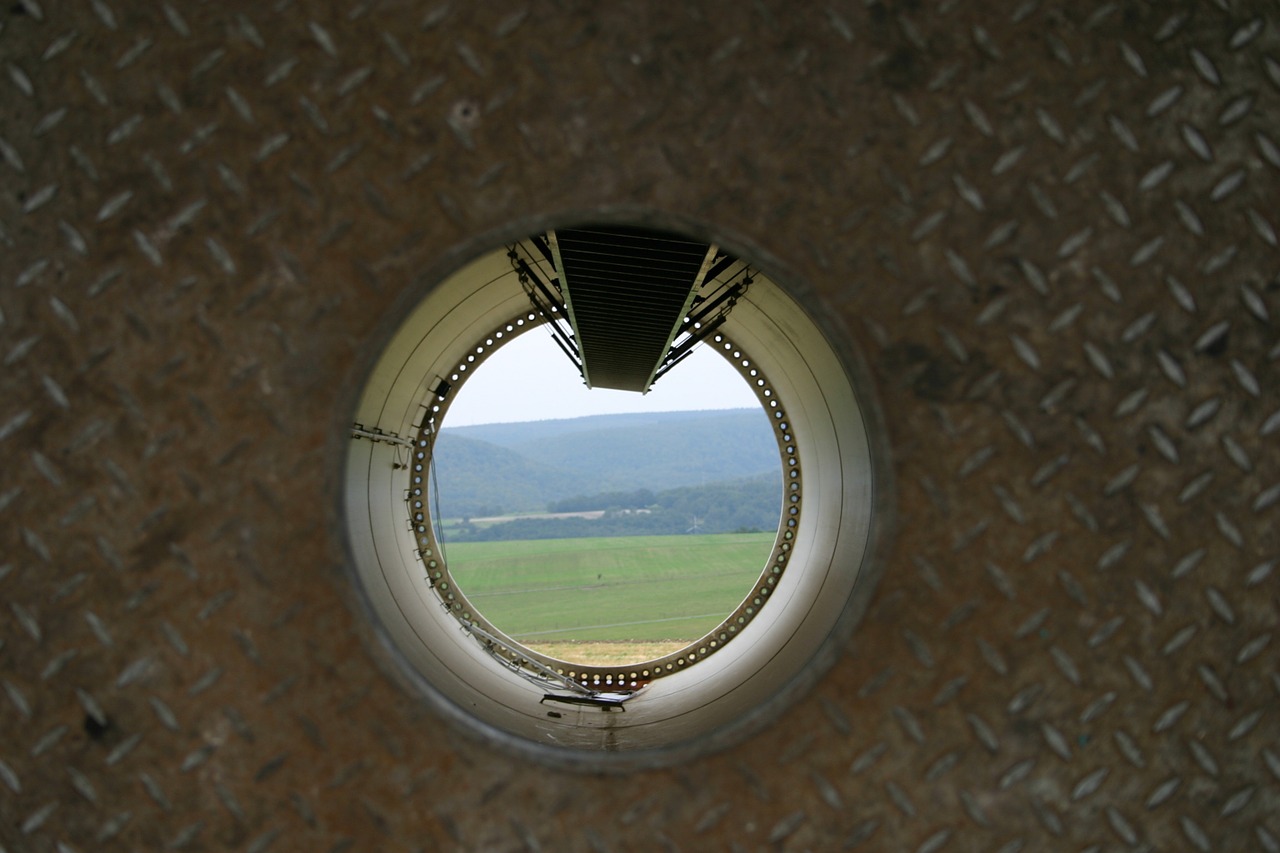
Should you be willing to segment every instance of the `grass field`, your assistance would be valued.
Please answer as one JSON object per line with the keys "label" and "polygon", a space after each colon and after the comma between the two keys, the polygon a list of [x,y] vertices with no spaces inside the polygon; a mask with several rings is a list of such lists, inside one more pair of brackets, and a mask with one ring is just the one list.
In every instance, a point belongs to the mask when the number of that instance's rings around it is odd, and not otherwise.
{"label": "grass field", "polygon": [[691,641],[711,630],[745,598],[769,557],[774,533],[457,543],[447,546],[447,560],[456,584],[492,624],[527,646],[567,660],[589,663],[573,650],[603,644],[635,645],[635,651],[621,654],[635,661],[655,656],[651,651]]}

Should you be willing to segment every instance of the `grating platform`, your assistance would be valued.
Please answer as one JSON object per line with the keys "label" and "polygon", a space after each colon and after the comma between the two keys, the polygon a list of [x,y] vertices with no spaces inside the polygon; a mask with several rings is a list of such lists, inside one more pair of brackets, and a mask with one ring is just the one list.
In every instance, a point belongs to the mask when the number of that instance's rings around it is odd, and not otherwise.
{"label": "grating platform", "polygon": [[642,229],[613,227],[607,228],[559,228],[554,233],[560,277],[583,360],[584,374],[589,387],[647,392],[684,317],[714,253],[710,246],[677,235]]}
{"label": "grating platform", "polygon": [[[1280,17],[1273,2],[868,2],[639,5],[177,2],[13,0],[0,16],[0,751],[0,845],[6,850],[833,850],[1280,850],[1280,580],[1280,243]],[[371,343],[423,287],[481,251],[530,232],[529,219],[602,212],[653,227],[693,228],[739,256],[758,258],[832,306],[824,321],[856,338],[876,385],[893,458],[897,533],[881,587],[848,650],[812,694],[764,732],[722,753],[674,768],[600,780],[532,765],[454,735],[376,665],[345,571],[335,488],[352,401]]]}

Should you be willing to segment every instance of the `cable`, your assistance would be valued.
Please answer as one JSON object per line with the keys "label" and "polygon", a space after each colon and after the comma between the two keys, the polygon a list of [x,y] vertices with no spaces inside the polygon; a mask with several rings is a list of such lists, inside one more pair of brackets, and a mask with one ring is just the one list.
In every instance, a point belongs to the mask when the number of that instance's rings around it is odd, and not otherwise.
{"label": "cable", "polygon": [[431,517],[441,562],[447,567],[448,563],[446,552],[443,519],[440,508],[440,492],[438,478],[438,471],[434,455],[436,440],[439,435],[433,432],[429,448],[428,468],[432,493],[431,500],[432,508]]}

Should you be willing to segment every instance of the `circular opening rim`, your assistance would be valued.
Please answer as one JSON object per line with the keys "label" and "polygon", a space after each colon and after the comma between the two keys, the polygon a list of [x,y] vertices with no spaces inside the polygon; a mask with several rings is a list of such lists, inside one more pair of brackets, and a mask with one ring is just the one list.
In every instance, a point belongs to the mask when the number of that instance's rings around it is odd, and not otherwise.
{"label": "circular opening rim", "polygon": [[[555,227],[586,222],[642,226],[693,235],[718,243],[740,258],[747,258],[788,297],[838,362],[843,380],[856,397],[859,423],[865,443],[866,479],[866,525],[854,583],[834,618],[822,626],[822,637],[812,645],[803,663],[777,682],[769,693],[732,718],[692,737],[677,736],[656,745],[620,750],[544,744],[474,715],[413,666],[381,621],[358,575],[358,559],[349,532],[350,513],[344,489],[337,489],[337,514],[343,535],[347,574],[357,590],[356,605],[364,617],[363,631],[381,665],[393,677],[429,703],[452,727],[474,740],[546,765],[595,772],[623,772],[671,765],[726,748],[764,727],[815,685],[840,656],[882,573],[893,520],[892,482],[883,422],[868,372],[854,342],[819,293],[771,255],[750,246],[749,241],[685,218],[628,207],[531,219],[467,240],[404,291],[364,351],[347,392],[348,407],[338,415],[340,427],[334,432],[339,468],[347,464],[345,433],[359,398],[366,393],[372,372],[409,310],[434,294],[448,278],[500,246]],[[344,479],[341,469],[336,479],[341,484]]]}

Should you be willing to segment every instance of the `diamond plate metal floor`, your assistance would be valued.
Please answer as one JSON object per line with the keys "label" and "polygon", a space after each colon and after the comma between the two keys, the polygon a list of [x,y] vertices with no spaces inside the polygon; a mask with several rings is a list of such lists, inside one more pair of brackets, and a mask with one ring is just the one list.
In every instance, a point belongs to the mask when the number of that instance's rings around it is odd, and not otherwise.
{"label": "diamond plate metal floor", "polygon": [[[567,4],[247,3],[15,0],[0,13],[0,389],[0,685],[0,844],[7,850],[827,849],[946,850],[1280,850],[1276,525],[1280,504],[1280,293],[1275,200],[1280,194],[1280,37],[1274,2],[866,2],[595,6]],[[346,409],[370,340],[421,283],[537,215],[624,206],[710,227],[812,285],[859,341],[873,370],[894,453],[899,527],[887,574],[847,654],[804,702],[765,732],[729,751],[673,769],[600,780],[531,766],[458,738],[374,666],[344,571],[334,491]]]}

